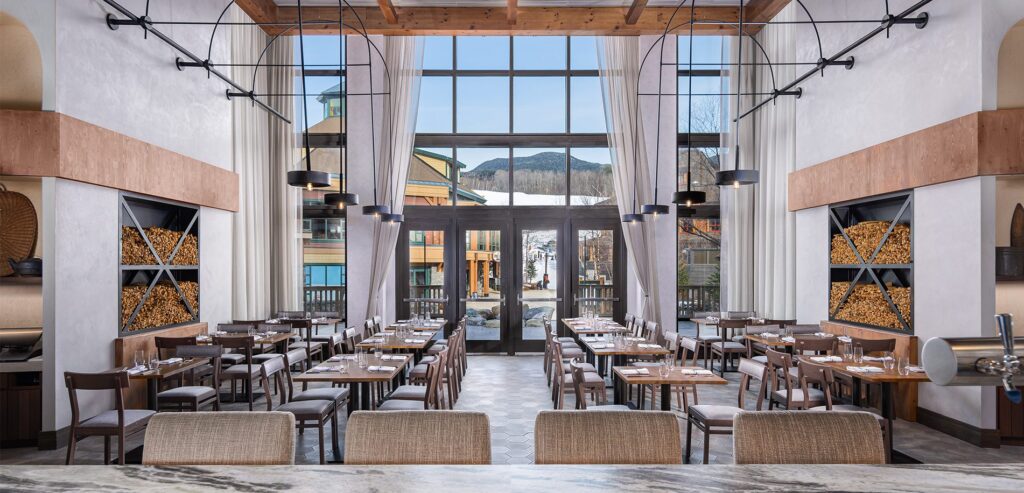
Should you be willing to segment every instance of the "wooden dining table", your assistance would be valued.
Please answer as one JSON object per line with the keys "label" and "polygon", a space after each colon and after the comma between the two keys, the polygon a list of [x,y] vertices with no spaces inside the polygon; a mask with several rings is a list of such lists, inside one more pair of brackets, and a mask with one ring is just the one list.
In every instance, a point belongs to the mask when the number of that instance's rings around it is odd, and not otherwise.
{"label": "wooden dining table", "polygon": [[[596,366],[600,375],[604,376],[608,373],[605,368],[605,358],[611,358],[611,367],[620,366],[626,366],[628,357],[645,356],[664,356],[671,353],[667,348],[644,341],[636,341],[632,344],[618,344],[600,339],[596,341],[588,338],[580,338],[581,346],[587,352],[587,360]],[[644,343],[645,347],[639,345]]]}
{"label": "wooden dining table", "polygon": [[[724,385],[729,384],[727,380],[713,373],[703,373],[708,370],[701,367],[673,367],[665,377],[661,376],[659,368],[653,367],[613,366],[614,392],[614,404],[625,404],[625,387],[633,385],[660,385],[662,411],[671,411],[671,386],[676,385]],[[633,374],[631,372],[646,368],[648,375]]]}
{"label": "wooden dining table", "polygon": [[625,327],[611,320],[602,320],[603,324],[598,327],[586,324],[586,319],[568,318],[564,318],[560,320],[562,324],[574,338],[578,339],[582,336],[589,335],[599,335],[619,333],[623,333],[627,331]]}
{"label": "wooden dining table", "polygon": [[[165,379],[183,374],[210,362],[208,358],[187,358],[179,362],[159,365],[156,369],[150,369],[134,374],[129,371],[129,379],[138,380],[144,380],[147,385],[147,408],[156,411],[158,406],[157,398],[160,383]],[[114,371],[125,370],[130,369],[122,366]]]}
{"label": "wooden dining table", "polygon": [[[891,457],[894,452],[893,447],[893,422],[895,418],[895,385],[903,383],[910,383],[914,384],[929,382],[930,380],[924,371],[912,372],[906,375],[899,374],[897,369],[886,370],[881,362],[865,361],[858,363],[848,360],[823,362],[811,360],[816,356],[798,356],[798,360],[808,360],[812,363],[830,367],[833,372],[840,373],[852,379],[852,399],[855,404],[860,405],[861,399],[861,383],[879,384],[881,388],[881,409],[882,417],[886,419],[888,424],[887,445]],[[867,366],[881,368],[883,372],[860,372],[849,369],[849,367],[864,367]]]}
{"label": "wooden dining table", "polygon": [[[414,363],[419,363],[425,350],[433,345],[435,332],[430,333],[430,335],[414,335],[400,338],[393,334],[385,333],[381,334],[376,334],[362,341],[356,345],[356,348],[371,351],[379,345],[382,350],[401,353],[412,353],[414,358]],[[427,334],[422,331],[421,334]]]}
{"label": "wooden dining table", "polygon": [[[303,373],[293,377],[293,381],[301,383],[318,382],[325,382],[335,384],[349,384],[350,392],[348,407],[349,414],[356,410],[368,410],[372,409],[370,384],[392,382],[396,387],[403,384],[405,380],[405,370],[411,359],[411,355],[406,354],[382,355],[390,359],[380,359],[372,354],[367,354],[366,359],[368,364],[366,368],[360,368],[355,359],[355,355],[338,355]],[[394,368],[386,371],[370,371],[372,366],[389,366]],[[340,369],[343,360],[347,365],[346,372],[341,374]],[[332,371],[320,372],[316,371],[320,367],[328,367]],[[394,357],[401,357],[401,360],[395,360]]]}

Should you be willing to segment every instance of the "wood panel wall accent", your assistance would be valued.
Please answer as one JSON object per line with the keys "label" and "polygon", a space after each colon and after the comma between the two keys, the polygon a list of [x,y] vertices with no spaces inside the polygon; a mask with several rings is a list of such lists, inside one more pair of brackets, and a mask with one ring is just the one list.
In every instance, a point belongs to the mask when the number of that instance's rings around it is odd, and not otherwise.
{"label": "wood panel wall accent", "polygon": [[[206,322],[200,322],[149,332],[121,337],[114,339],[114,367],[130,366],[134,364],[134,355],[136,350],[145,350],[147,355],[156,351],[154,339],[158,337],[188,337],[208,333],[208,326]],[[147,405],[147,383],[142,380],[131,380],[129,388],[125,395],[127,408],[145,409]]]}
{"label": "wood panel wall accent", "polygon": [[233,172],[59,113],[35,111],[0,110],[0,175],[57,177],[194,204],[231,211],[238,211],[239,177]]}
{"label": "wood panel wall accent", "polygon": [[[844,335],[864,339],[896,339],[895,353],[900,356],[909,356],[911,364],[917,365],[918,361],[918,338],[912,335],[900,334],[831,321],[823,321],[819,323],[823,331],[837,335]],[[917,421],[918,384],[898,384],[895,391],[895,408],[897,416],[908,421]]]}
{"label": "wood panel wall accent", "polygon": [[788,185],[788,210],[793,211],[978,176],[1024,174],[1024,108],[977,112],[790,173]]}

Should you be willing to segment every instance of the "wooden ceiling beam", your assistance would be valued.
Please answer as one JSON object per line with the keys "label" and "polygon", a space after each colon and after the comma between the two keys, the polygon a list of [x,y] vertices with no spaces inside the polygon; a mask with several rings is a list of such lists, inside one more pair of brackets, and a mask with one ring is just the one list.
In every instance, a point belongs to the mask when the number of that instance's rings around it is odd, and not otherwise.
{"label": "wooden ceiling beam", "polygon": [[243,11],[247,13],[252,20],[256,22],[275,22],[278,16],[278,10],[279,8],[273,0],[235,0],[235,4],[239,6]]}
{"label": "wooden ceiling beam", "polygon": [[386,21],[390,24],[398,24],[398,15],[396,10],[394,6],[390,0],[377,0],[380,10]]}
{"label": "wooden ceiling beam", "polygon": [[515,25],[517,21],[518,7],[518,0],[507,0],[507,20],[509,25]]}
{"label": "wooden ceiling beam", "polygon": [[625,19],[626,24],[633,25],[637,23],[647,4],[647,0],[633,0],[626,14]]}
{"label": "wooden ceiling beam", "polygon": [[[792,0],[749,0],[744,9],[744,22],[767,22],[775,18]],[[758,31],[763,26],[755,26]]]}
{"label": "wooden ceiling beam", "polygon": [[[353,7],[361,17],[369,34],[398,35],[624,35],[661,34],[674,8],[670,7],[646,7],[634,24],[627,24],[621,7],[517,7],[516,24],[509,24],[507,8],[463,7],[403,7],[398,23],[389,23],[380,9],[372,7]],[[303,7],[303,17],[307,24],[304,29],[308,33],[328,34],[337,32],[337,7]],[[695,15],[698,20],[712,20],[735,23],[738,19],[739,7],[697,7]],[[735,25],[697,24],[694,30],[695,35],[735,35]],[[294,22],[298,19],[296,7],[280,6],[275,22]],[[272,35],[285,30],[287,26],[264,26],[264,30]],[[323,26],[310,25],[310,21],[325,21]]]}

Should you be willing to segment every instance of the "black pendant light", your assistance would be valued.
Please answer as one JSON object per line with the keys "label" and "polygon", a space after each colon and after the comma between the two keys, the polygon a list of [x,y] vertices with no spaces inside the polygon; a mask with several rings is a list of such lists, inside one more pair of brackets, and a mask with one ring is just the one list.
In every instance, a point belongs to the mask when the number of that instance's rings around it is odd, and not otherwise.
{"label": "black pendant light", "polygon": [[[692,216],[695,211],[691,206],[706,203],[706,193],[702,191],[696,191],[692,190],[693,175],[692,174],[692,150],[688,142],[687,154],[686,191],[676,191],[672,202],[680,206],[677,210],[678,215],[686,217]],[[695,18],[695,1],[691,1],[689,32],[689,49],[688,68],[691,76],[687,77],[688,83],[688,119],[687,132],[692,134],[692,84],[693,36],[693,29]]]}
{"label": "black pendant light", "polygon": [[309,142],[309,132],[308,113],[306,101],[306,89],[304,56],[302,11],[301,0],[297,2],[298,14],[300,53],[300,60],[302,84],[302,95],[304,122],[304,129],[303,133],[305,154],[305,170],[287,171],[287,182],[290,186],[303,187],[310,191],[316,188],[330,187],[330,175],[325,172],[312,170]]}
{"label": "black pendant light", "polygon": [[[642,205],[641,209],[642,215],[650,215],[653,219],[657,219],[659,215],[664,215],[669,213],[670,209],[668,205],[658,204],[659,187],[660,155],[660,138],[662,98],[663,86],[663,73],[665,44],[665,40],[675,15],[678,10],[678,6],[669,19],[662,37],[659,42],[661,43],[658,71],[657,116],[655,159],[655,171],[654,178],[655,186],[653,203]],[[638,83],[637,88],[639,93],[639,79],[640,75],[638,72]],[[640,73],[642,73],[643,63],[641,63]]]}
{"label": "black pendant light", "polygon": [[737,38],[738,45],[737,52],[738,61],[737,65],[736,104],[736,124],[735,137],[736,141],[734,163],[735,169],[719,171],[716,178],[716,183],[720,186],[731,186],[738,188],[743,185],[751,185],[759,182],[759,171],[740,169],[741,159],[740,150],[741,146],[740,133],[741,129],[740,110],[740,102],[742,90],[742,73],[743,67],[742,52],[742,40],[744,24],[744,1],[741,0],[739,14],[739,32]]}
{"label": "black pendant light", "polygon": [[367,59],[370,66],[368,71],[369,91],[369,111],[371,151],[371,163],[373,171],[373,205],[362,206],[362,213],[378,219],[382,219],[391,213],[391,208],[387,205],[378,203],[377,184],[377,176],[378,168],[376,144],[375,104],[373,98],[374,89],[372,59],[371,42],[369,38],[364,38],[367,45]]}
{"label": "black pendant light", "polygon": [[[344,29],[342,5],[339,1],[339,94],[339,108],[344,108],[339,117],[339,145],[345,141],[343,136],[347,123],[347,100],[342,98],[345,91],[344,69]],[[339,174],[340,180],[338,193],[327,193],[324,197],[324,204],[342,209],[358,205],[359,199],[358,195],[353,193],[347,193],[347,173],[345,173],[343,162],[344,152],[339,147]]]}

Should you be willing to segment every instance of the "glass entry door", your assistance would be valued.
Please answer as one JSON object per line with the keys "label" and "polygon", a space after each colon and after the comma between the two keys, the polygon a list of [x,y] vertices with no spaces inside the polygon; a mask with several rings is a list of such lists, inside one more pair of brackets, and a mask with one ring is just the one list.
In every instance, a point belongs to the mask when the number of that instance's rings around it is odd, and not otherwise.
{"label": "glass entry door", "polygon": [[515,285],[517,292],[517,309],[514,315],[512,336],[514,344],[513,350],[517,352],[532,352],[543,351],[545,320],[557,322],[563,313],[563,295],[564,277],[561,259],[562,259],[561,222],[550,224],[523,222],[517,224],[518,244],[516,262],[518,266],[517,278]]}
{"label": "glass entry door", "polygon": [[404,311],[400,311],[401,318],[413,318],[417,315],[425,315],[431,318],[446,318],[448,299],[446,281],[446,228],[436,226],[428,229],[428,227],[409,229],[406,236],[407,248],[408,281],[403,299]]}
{"label": "glass entry door", "polygon": [[489,352],[508,351],[508,277],[505,271],[503,253],[507,239],[507,228],[504,224],[475,221],[464,221],[469,224],[459,224],[458,229],[460,273],[459,287],[460,299],[460,316],[465,315],[467,319],[467,350]]}
{"label": "glass entry door", "polygon": [[573,311],[574,316],[582,316],[588,313],[594,313],[602,317],[611,317],[621,321],[624,316],[624,292],[622,291],[625,267],[619,259],[624,257],[622,250],[621,231],[618,223],[605,221],[581,221],[573,223],[572,232],[573,249],[574,256],[572,270]]}

